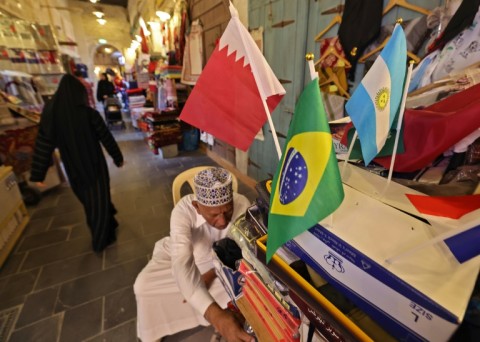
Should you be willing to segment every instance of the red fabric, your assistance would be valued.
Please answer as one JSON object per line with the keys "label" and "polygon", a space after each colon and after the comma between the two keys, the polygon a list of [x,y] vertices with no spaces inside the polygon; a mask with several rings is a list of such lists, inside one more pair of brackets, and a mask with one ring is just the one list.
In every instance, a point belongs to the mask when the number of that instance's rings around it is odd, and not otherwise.
{"label": "red fabric", "polygon": [[93,94],[93,86],[91,83],[80,77],[78,77],[79,81],[83,84],[86,89],[88,97],[89,106],[95,109],[96,107],[95,102],[95,98]]}
{"label": "red fabric", "polygon": [[406,194],[407,197],[420,213],[431,215],[456,219],[460,218],[466,214],[478,209],[480,209],[480,195],[452,196],[440,197],[442,196],[429,196]]}
{"label": "red fabric", "polygon": [[149,52],[148,44],[147,42],[147,38],[144,33],[143,29],[140,26],[140,35],[142,39],[141,44],[141,49],[142,53],[144,53],[148,54]]}
{"label": "red fabric", "polygon": [[128,95],[142,95],[144,90],[143,88],[135,88],[133,89],[127,89],[126,91]]}
{"label": "red fabric", "polygon": [[327,54],[325,58],[320,62],[320,68],[334,67],[338,66],[337,63],[340,59],[332,53],[332,50],[342,57],[347,60],[339,39],[338,36],[324,39],[320,42],[320,55],[322,58],[324,54]]}
{"label": "red fabric", "polygon": [[[405,153],[397,154],[393,170],[399,172],[413,172],[427,166],[439,156],[465,137],[480,127],[480,83],[423,109],[415,110],[409,109],[404,112],[404,143]],[[390,168],[391,156],[374,158],[375,162],[388,169]],[[348,128],[346,128],[342,143],[346,138]]]}
{"label": "red fabric", "polygon": [[[220,51],[218,44],[215,49],[191,93],[180,115],[180,119],[215,136],[220,139],[246,152],[259,130],[267,120],[264,107],[253,75],[250,66],[243,67],[244,57],[235,62],[236,56],[235,52],[227,56],[228,46]],[[267,104],[271,113],[284,95],[276,95],[267,98]]]}

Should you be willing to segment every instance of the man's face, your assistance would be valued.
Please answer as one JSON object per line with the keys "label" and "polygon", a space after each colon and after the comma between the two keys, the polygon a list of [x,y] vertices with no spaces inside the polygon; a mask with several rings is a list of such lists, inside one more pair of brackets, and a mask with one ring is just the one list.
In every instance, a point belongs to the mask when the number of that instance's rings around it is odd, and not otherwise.
{"label": "man's face", "polygon": [[207,223],[216,228],[221,230],[227,227],[232,218],[233,212],[233,201],[220,206],[211,207],[203,205],[196,201],[191,202],[196,209],[199,215],[203,216]]}

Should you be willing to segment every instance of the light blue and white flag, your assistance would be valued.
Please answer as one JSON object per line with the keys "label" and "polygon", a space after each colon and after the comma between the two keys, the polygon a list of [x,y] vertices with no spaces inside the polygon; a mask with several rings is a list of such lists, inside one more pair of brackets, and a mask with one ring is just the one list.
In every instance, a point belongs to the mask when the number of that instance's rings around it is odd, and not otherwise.
{"label": "light blue and white flag", "polygon": [[407,52],[405,35],[401,25],[397,24],[390,39],[347,103],[346,109],[357,131],[360,140],[363,158],[367,166],[380,151],[384,145],[401,104],[406,74],[406,62]]}

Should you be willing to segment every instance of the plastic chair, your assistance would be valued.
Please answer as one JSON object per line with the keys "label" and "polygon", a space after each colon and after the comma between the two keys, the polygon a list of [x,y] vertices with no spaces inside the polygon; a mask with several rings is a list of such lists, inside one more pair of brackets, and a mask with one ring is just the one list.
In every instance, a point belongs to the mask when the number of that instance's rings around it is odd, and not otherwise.
{"label": "plastic chair", "polygon": [[[213,167],[211,166],[199,166],[184,171],[177,175],[174,180],[172,186],[173,203],[175,206],[182,196],[181,195],[181,189],[184,183],[187,182],[195,193],[194,181],[194,177],[197,173],[201,171]],[[235,175],[231,172],[232,178],[232,187],[234,192],[238,192],[238,181]]]}

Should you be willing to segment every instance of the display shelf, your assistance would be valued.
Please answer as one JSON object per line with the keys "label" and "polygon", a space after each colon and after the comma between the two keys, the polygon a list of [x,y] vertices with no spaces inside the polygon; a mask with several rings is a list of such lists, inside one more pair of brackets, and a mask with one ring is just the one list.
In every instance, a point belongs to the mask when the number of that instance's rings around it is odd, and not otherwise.
{"label": "display shelf", "polygon": [[11,103],[7,103],[7,107],[16,113],[20,115],[37,124],[40,123],[41,113],[37,111],[33,111],[23,107],[19,105],[16,105]]}
{"label": "display shelf", "polygon": [[[278,255],[274,255],[271,262],[266,265],[266,247],[267,235],[258,239],[256,251],[258,259],[267,266],[270,271],[293,292],[295,299],[299,299],[304,305],[301,309],[315,326],[318,332],[322,335],[329,341],[373,341],[372,337],[368,335],[344,314],[334,305],[293,269],[282,259]],[[300,303],[296,302],[297,306]]]}
{"label": "display shelf", "polygon": [[2,205],[0,208],[0,266],[2,266],[17,242],[30,219],[29,215],[23,201],[14,175],[11,167],[2,166],[0,169],[0,198]]}

